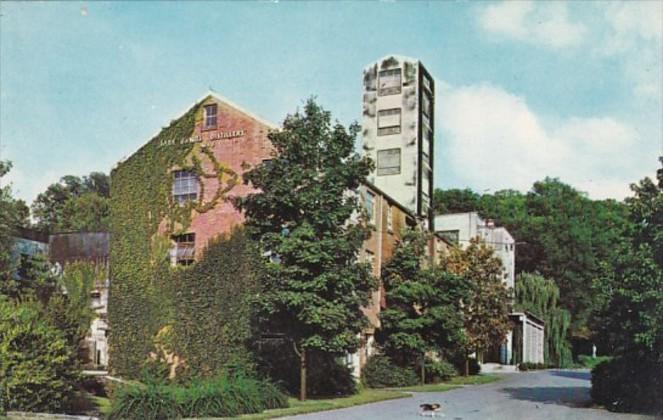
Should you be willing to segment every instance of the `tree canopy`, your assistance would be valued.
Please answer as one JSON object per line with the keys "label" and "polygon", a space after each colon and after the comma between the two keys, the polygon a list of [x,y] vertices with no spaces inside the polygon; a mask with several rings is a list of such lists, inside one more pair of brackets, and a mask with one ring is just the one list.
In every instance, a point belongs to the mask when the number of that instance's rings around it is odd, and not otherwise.
{"label": "tree canopy", "polygon": [[109,197],[110,193],[110,179],[106,174],[99,172],[93,172],[86,176],[80,177],[72,175],[63,176],[59,182],[52,184],[43,192],[38,195],[31,205],[33,216],[36,221],[36,227],[50,233],[60,231],[90,231],[107,230],[110,213]]}
{"label": "tree canopy", "polygon": [[436,200],[449,200],[449,204],[435,202],[435,208],[442,212],[449,208],[460,211],[478,211],[482,217],[495,220],[497,224],[506,227],[518,243],[516,250],[516,273],[538,272],[545,277],[554,281],[560,291],[560,305],[571,312],[572,320],[570,335],[582,339],[589,339],[590,333],[587,324],[593,297],[591,290],[592,280],[599,275],[602,262],[612,261],[617,255],[617,245],[621,242],[628,225],[625,205],[612,200],[591,200],[584,194],[555,178],[546,178],[535,183],[530,191],[524,194],[513,189],[480,195],[469,190],[458,190],[436,191]]}
{"label": "tree canopy", "polygon": [[358,336],[367,321],[360,308],[367,304],[374,284],[368,265],[357,262],[357,255],[369,232],[364,223],[347,223],[353,214],[361,213],[358,197],[354,194],[373,166],[369,159],[360,157],[354,150],[355,138],[360,128],[354,123],[347,129],[338,123],[331,124],[331,115],[311,99],[306,102],[303,111],[287,116],[281,130],[269,133],[269,138],[275,149],[273,159],[248,171],[243,178],[260,191],[241,199],[239,206],[245,211],[247,229],[260,242],[264,252],[272,257],[262,283],[263,290],[257,303],[266,331],[282,334],[292,342],[301,359],[302,381],[300,398],[305,399],[306,355],[309,350],[338,354],[354,351],[358,345]]}
{"label": "tree canopy", "polygon": [[375,337],[387,356],[401,366],[408,366],[417,361],[422,361],[426,353],[432,352],[446,356],[465,341],[464,330],[463,302],[470,302],[470,285],[464,277],[451,274],[436,267],[425,267],[421,264],[425,260],[426,235],[421,232],[410,230],[405,232],[392,257],[383,269],[382,281],[385,287],[387,307],[380,312],[381,327]]}

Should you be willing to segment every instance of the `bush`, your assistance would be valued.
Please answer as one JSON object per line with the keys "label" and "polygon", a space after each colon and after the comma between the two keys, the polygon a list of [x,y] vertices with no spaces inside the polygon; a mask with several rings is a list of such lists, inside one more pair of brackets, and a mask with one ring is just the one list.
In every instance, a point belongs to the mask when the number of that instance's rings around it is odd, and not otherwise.
{"label": "bush", "polygon": [[650,360],[640,360],[633,356],[623,356],[599,363],[592,371],[592,380],[591,397],[597,403],[603,405],[609,410],[622,412],[626,411],[647,412],[658,414],[663,414],[663,363]]}
{"label": "bush", "polygon": [[185,387],[173,384],[153,383],[145,385],[130,385],[121,387],[116,391],[109,415],[110,419],[138,418],[150,420],[192,417],[235,417],[243,414],[258,413],[267,409],[288,407],[287,398],[271,383],[243,377],[220,377],[215,379],[195,380]]}
{"label": "bush", "polygon": [[543,363],[523,362],[519,364],[518,365],[518,369],[521,371],[538,370],[545,369],[549,366]]}
{"label": "bush", "polygon": [[0,402],[3,410],[55,412],[63,411],[74,395],[74,384],[78,378],[75,357],[72,351],[61,332],[43,320],[39,305],[34,302],[12,303],[0,298]]}
{"label": "bush", "polygon": [[579,365],[584,368],[594,369],[598,365],[603,362],[613,359],[609,356],[597,356],[595,359],[588,355],[578,355],[578,361]]}
{"label": "bush", "polygon": [[425,367],[426,383],[436,383],[449,380],[457,374],[456,368],[450,363],[444,360],[438,361],[426,360]]}
{"label": "bush", "polygon": [[[307,354],[307,394],[312,397],[352,395],[357,392],[357,385],[350,369],[339,359],[338,355],[309,350]],[[300,380],[299,358],[294,352],[290,344],[264,342],[255,349],[259,374],[270,379],[291,394],[296,396],[299,392]]]}
{"label": "bush", "polygon": [[381,355],[375,355],[370,357],[362,370],[362,382],[367,386],[371,388],[399,387],[416,385],[420,381],[413,369],[396,366],[387,356]]}

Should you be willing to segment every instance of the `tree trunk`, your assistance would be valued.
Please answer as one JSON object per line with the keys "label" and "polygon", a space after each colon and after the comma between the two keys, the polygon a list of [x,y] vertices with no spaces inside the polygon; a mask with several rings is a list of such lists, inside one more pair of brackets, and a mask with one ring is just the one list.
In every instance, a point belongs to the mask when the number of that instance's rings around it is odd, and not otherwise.
{"label": "tree trunk", "polygon": [[424,385],[425,383],[425,361],[424,357],[422,357],[421,364],[421,384]]}
{"label": "tree trunk", "polygon": [[466,351],[465,356],[465,363],[464,376],[469,376],[469,355]]}
{"label": "tree trunk", "polygon": [[300,352],[300,392],[299,401],[306,401],[306,378],[307,374],[306,355],[306,349],[302,348]]}

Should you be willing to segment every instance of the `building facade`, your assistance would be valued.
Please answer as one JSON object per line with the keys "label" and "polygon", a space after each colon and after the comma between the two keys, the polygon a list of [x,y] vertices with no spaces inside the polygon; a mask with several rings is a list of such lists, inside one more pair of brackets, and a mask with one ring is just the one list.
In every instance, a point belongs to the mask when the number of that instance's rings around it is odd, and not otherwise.
{"label": "building facade", "polygon": [[[495,256],[501,260],[504,271],[504,285],[511,290],[515,287],[515,241],[508,231],[503,227],[496,227],[493,221],[482,219],[477,212],[465,212],[435,216],[435,229],[437,234],[442,236],[459,247],[464,248],[468,246],[471,239],[478,238],[484,241],[486,245],[493,249]],[[496,348],[490,349],[479,356],[485,363],[499,363],[505,365],[513,365],[523,362],[543,363],[544,339],[544,322],[532,314],[526,312],[509,314],[514,326],[508,333],[504,343]]]}
{"label": "building facade", "polygon": [[362,129],[363,152],[375,162],[375,169],[369,176],[368,181],[386,193],[419,218],[424,220],[427,226],[431,225],[431,202],[433,190],[434,122],[435,96],[434,80],[420,61],[402,56],[388,56],[366,67],[363,74],[363,106]]}
{"label": "building facade", "polygon": [[110,236],[108,232],[72,232],[49,235],[49,260],[60,270],[66,270],[66,264],[77,262],[84,262],[93,264],[101,274],[95,283],[90,296],[92,308],[96,315],[92,322],[85,340],[85,347],[87,351],[87,357],[84,363],[93,368],[105,368],[108,364],[108,302],[110,281],[109,276],[109,256]]}

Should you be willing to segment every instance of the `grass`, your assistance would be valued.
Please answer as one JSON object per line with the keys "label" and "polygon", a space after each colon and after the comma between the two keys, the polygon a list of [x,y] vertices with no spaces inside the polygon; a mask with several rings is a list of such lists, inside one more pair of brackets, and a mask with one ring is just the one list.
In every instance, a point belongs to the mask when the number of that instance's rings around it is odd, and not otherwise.
{"label": "grass", "polygon": [[111,404],[110,399],[103,397],[96,396],[90,395],[90,399],[94,404],[101,415],[105,416],[110,412]]}
{"label": "grass", "polygon": [[329,399],[311,399],[302,402],[292,398],[288,399],[290,407],[286,408],[269,410],[256,414],[244,415],[239,418],[253,420],[266,419],[310,413],[344,408],[392,399],[411,397],[411,395],[403,392],[391,390],[364,389],[354,396]]}
{"label": "grass", "polygon": [[420,385],[400,388],[396,388],[395,390],[413,392],[442,392],[463,387],[467,385],[477,385],[491,383],[503,379],[503,377],[499,375],[474,375],[470,376],[457,376],[447,381],[441,383],[433,384]]}

